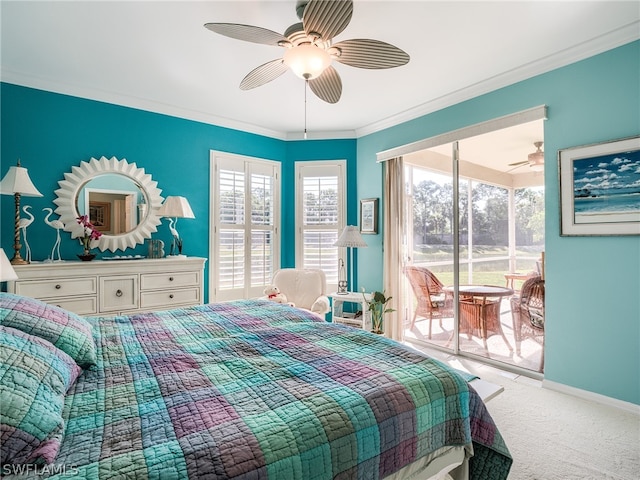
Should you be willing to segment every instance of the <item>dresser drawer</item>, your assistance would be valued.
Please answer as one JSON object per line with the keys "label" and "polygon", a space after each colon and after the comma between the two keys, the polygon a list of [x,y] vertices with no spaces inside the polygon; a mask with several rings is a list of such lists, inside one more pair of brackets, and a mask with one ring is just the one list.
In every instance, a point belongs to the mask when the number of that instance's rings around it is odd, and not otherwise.
{"label": "dresser drawer", "polygon": [[181,289],[147,292],[141,292],[141,304],[140,308],[144,309],[164,307],[169,308],[173,307],[175,305],[196,304],[200,304],[200,291],[199,287]]}
{"label": "dresser drawer", "polygon": [[100,277],[100,312],[111,312],[138,308],[138,278],[136,274],[131,276]]}
{"label": "dresser drawer", "polygon": [[151,274],[141,274],[141,290],[148,290],[164,288],[175,288],[199,285],[200,283],[200,272],[194,271],[196,272],[181,272],[173,273]]}
{"label": "dresser drawer", "polygon": [[64,298],[42,299],[45,302],[62,308],[79,315],[89,315],[98,313],[97,306],[97,296],[83,296],[85,297],[73,298]]}
{"label": "dresser drawer", "polygon": [[69,278],[61,278],[50,280],[17,281],[15,284],[15,293],[25,296],[42,299],[43,298],[52,298],[85,295],[91,294],[95,295],[97,292],[97,277],[93,276],[89,277]]}

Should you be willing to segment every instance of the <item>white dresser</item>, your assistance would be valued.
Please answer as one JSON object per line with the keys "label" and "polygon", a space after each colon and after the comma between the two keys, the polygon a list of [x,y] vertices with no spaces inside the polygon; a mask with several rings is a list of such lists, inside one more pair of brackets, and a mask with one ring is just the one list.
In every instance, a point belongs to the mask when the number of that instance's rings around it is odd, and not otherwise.
{"label": "white dresser", "polygon": [[112,315],[169,309],[179,307],[202,304],[204,297],[204,266],[207,259],[196,257],[123,260],[68,261],[48,263],[40,262],[13,266],[20,279],[8,283],[8,292],[31,297],[56,305],[81,315]]}

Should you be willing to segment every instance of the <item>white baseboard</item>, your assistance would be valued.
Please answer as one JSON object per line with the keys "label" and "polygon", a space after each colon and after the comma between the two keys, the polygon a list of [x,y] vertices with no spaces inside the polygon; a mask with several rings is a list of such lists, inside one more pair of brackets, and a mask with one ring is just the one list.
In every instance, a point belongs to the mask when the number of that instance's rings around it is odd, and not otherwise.
{"label": "white baseboard", "polygon": [[542,382],[542,387],[551,390],[570,395],[601,404],[613,407],[636,414],[640,416],[640,405],[635,404],[596,393],[574,387],[544,379]]}

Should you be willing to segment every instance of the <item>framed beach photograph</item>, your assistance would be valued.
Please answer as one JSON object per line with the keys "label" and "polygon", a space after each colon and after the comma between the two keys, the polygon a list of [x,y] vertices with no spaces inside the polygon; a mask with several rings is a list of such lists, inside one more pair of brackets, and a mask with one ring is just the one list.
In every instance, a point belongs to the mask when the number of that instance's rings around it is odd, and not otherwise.
{"label": "framed beach photograph", "polygon": [[371,198],[369,199],[362,199],[360,202],[360,232],[363,234],[378,234],[378,198]]}
{"label": "framed beach photograph", "polygon": [[616,235],[640,235],[640,136],[560,150],[558,155],[560,180],[561,236]]}

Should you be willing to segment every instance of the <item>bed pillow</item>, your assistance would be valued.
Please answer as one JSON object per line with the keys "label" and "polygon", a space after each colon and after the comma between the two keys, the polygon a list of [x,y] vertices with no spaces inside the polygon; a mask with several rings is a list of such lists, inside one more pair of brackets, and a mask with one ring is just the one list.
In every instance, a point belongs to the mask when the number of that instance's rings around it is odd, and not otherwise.
{"label": "bed pillow", "polygon": [[56,306],[28,297],[5,293],[0,293],[0,325],[11,327],[47,340],[72,357],[81,367],[86,368],[96,363],[96,349],[92,334],[92,327],[85,319],[73,313]]}
{"label": "bed pillow", "polygon": [[0,326],[0,418],[0,457],[3,464],[49,464],[53,462],[58,452],[64,431],[64,422],[62,416],[65,394],[82,370],[71,357],[46,340],[9,327]]}

